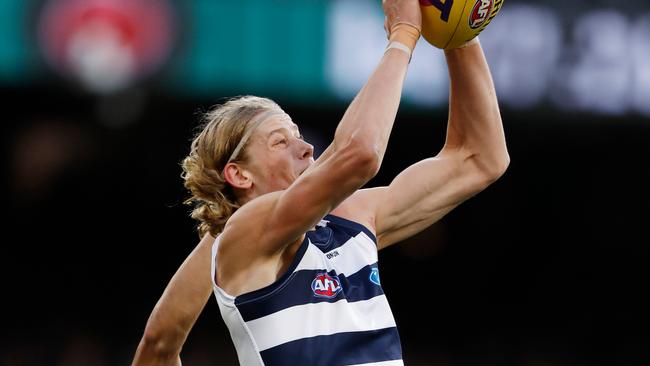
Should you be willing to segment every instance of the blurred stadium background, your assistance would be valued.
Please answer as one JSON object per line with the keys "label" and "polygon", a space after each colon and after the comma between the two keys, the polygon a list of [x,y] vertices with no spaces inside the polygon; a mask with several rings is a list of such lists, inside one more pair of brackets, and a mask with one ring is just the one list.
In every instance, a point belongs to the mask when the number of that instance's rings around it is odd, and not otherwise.
{"label": "blurred stadium background", "polygon": [[[379,0],[223,0],[0,0],[0,91],[2,111],[4,242],[1,260],[3,319],[0,328],[0,365],[129,365],[149,314],[171,276],[197,242],[180,177],[180,165],[201,112],[230,95],[255,94],[273,98],[285,108],[319,152],[326,146],[344,109],[378,61],[386,43]],[[650,365],[647,228],[650,179],[650,4],[645,0],[613,1],[506,0],[502,13],[481,36],[499,95],[512,162],[506,176],[423,233],[380,254],[382,278],[399,326],[406,365]],[[370,185],[386,184],[407,165],[438,152],[444,138],[448,81],[443,54],[421,41],[412,60],[401,109],[382,170]],[[188,340],[182,356],[185,365],[235,365],[237,356],[212,299]]]}

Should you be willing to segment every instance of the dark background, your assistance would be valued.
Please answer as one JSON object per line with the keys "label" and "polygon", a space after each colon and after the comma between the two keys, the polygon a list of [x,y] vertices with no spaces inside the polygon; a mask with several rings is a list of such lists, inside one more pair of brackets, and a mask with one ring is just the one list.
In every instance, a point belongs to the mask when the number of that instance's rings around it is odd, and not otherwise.
{"label": "dark background", "polygon": [[[501,108],[512,163],[503,177],[420,235],[380,253],[381,278],[399,327],[406,365],[646,365],[650,363],[650,335],[648,319],[648,205],[650,201],[650,119],[631,112],[614,116],[560,111],[544,104],[523,110]],[[154,80],[110,96],[98,96],[53,74],[38,82],[1,85],[2,121],[3,216],[2,293],[3,311],[0,326],[0,365],[129,365],[150,313],[173,273],[198,242],[180,175],[180,165],[202,112],[232,93],[190,97],[161,92]],[[400,111],[380,174],[367,186],[384,185],[409,164],[436,154],[443,144],[447,109],[405,108]],[[214,300],[210,301],[181,353],[185,365],[235,365],[237,357]],[[346,104],[292,102],[291,98],[272,95],[321,151],[343,113]],[[111,111],[126,106],[138,99],[137,123],[110,127]]]}

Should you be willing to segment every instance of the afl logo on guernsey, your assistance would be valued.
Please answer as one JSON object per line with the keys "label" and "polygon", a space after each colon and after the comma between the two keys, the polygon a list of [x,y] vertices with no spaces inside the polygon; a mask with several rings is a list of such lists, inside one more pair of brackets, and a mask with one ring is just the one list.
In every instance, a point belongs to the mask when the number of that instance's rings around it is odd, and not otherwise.
{"label": "afl logo on guernsey", "polygon": [[311,288],[315,296],[319,297],[328,298],[334,298],[342,289],[340,281],[338,276],[331,276],[326,273],[318,273],[312,282]]}
{"label": "afl logo on guernsey", "polygon": [[491,12],[493,5],[493,0],[477,0],[470,15],[469,20],[469,25],[471,29],[476,29],[483,25],[488,18]]}

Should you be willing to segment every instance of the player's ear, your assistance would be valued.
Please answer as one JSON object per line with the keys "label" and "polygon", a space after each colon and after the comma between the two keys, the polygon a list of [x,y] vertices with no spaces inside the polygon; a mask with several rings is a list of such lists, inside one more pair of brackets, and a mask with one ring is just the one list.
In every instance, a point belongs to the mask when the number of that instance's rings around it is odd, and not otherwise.
{"label": "player's ear", "polygon": [[251,173],[242,166],[236,163],[230,163],[226,164],[224,168],[224,179],[234,188],[243,189],[247,189],[251,188],[252,184],[252,177]]}

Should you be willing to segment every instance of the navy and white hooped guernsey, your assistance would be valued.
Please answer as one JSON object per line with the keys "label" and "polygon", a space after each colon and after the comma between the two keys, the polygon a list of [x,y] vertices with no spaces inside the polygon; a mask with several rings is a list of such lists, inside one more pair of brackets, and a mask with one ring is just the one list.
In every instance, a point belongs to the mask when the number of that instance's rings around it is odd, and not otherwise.
{"label": "navy and white hooped guernsey", "polygon": [[380,282],[377,262],[378,256],[375,236],[361,224],[328,214],[314,230],[308,232],[286,273],[274,283],[264,288],[235,297],[229,295],[214,283],[216,256],[219,239],[215,240],[212,249],[212,277],[213,289],[223,318],[230,332],[241,366],[307,365],[314,366],[363,365],[368,366],[403,366],[401,346],[395,321]]}

